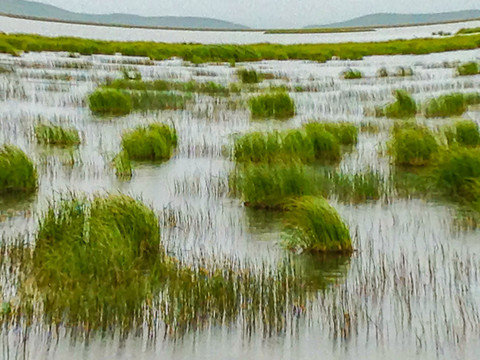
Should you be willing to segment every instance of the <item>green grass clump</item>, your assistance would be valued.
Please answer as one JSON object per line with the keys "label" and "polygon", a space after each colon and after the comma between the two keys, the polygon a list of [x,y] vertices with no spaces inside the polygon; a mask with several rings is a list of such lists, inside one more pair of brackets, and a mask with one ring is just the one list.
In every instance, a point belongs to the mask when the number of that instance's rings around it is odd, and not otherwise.
{"label": "green grass clump", "polygon": [[478,191],[480,189],[477,185],[480,180],[480,149],[470,149],[460,148],[455,150],[450,151],[444,155],[437,166],[438,185],[448,196],[455,198],[461,198],[470,202],[480,199]]}
{"label": "green grass clump", "polygon": [[305,125],[305,129],[307,136],[310,140],[312,142],[316,159],[327,162],[338,161],[341,157],[341,152],[340,145],[335,135],[334,135],[326,129],[325,124],[319,123],[310,123]]}
{"label": "green grass clump", "polygon": [[405,118],[414,117],[417,111],[417,105],[415,101],[407,91],[403,90],[396,90],[394,96],[395,94],[396,101],[386,106],[384,110],[385,116],[392,118]]}
{"label": "green grass clump", "polygon": [[352,69],[348,69],[341,73],[343,78],[348,80],[355,79],[359,79],[363,78],[363,75],[360,71]]}
{"label": "green grass clump", "polygon": [[434,135],[428,129],[420,127],[399,129],[394,132],[394,136],[392,144],[392,150],[395,161],[396,164],[402,166],[423,166],[429,163],[437,152],[439,147]]}
{"label": "green grass clump", "polygon": [[295,105],[293,99],[285,92],[279,91],[274,93],[260,95],[250,98],[249,105],[251,112],[253,118],[265,118],[286,119],[295,115]]}
{"label": "green grass clump", "polygon": [[330,133],[335,136],[335,137],[341,145],[353,145],[357,144],[358,140],[358,128],[354,125],[350,123],[342,122],[337,123],[322,123],[322,126]]}
{"label": "green grass clump", "polygon": [[464,76],[475,75],[479,74],[479,68],[478,63],[474,62],[470,62],[459,65],[457,68],[457,74],[460,76]]}
{"label": "green grass clump", "polygon": [[89,95],[88,101],[90,109],[93,113],[101,115],[112,115],[116,116],[125,115],[129,114],[133,108],[132,100],[129,95],[122,91],[114,89],[98,89]]}
{"label": "green grass clump", "polygon": [[38,183],[38,178],[36,168],[31,160],[22,150],[15,146],[9,145],[4,145],[0,147],[0,193],[22,192],[27,193],[32,193],[37,189]]}
{"label": "green grass clump", "polygon": [[480,136],[478,124],[473,121],[466,120],[464,121],[460,121],[455,124],[456,134],[456,140],[459,144],[467,146],[476,146],[480,145]]}
{"label": "green grass clump", "polygon": [[301,196],[314,194],[318,192],[318,188],[315,179],[315,174],[312,169],[301,164],[290,163],[252,164],[247,163],[243,166],[239,166],[232,174],[230,180],[230,184],[232,192],[240,196],[245,205],[251,207],[255,208],[282,209],[290,199]]}
{"label": "green grass clump", "polygon": [[128,155],[131,160],[141,160],[164,161],[170,159],[177,144],[177,135],[175,130],[165,124],[155,123],[145,127],[141,126],[122,135],[122,145],[123,149]]}
{"label": "green grass clump", "polygon": [[237,75],[242,83],[247,84],[253,84],[258,83],[262,81],[262,76],[256,70],[252,69],[240,69],[237,71]]}
{"label": "green grass clump", "polygon": [[63,127],[51,124],[39,124],[35,126],[34,131],[38,143],[48,145],[71,146],[80,144],[80,139],[79,134],[77,130],[73,128],[63,128]]}
{"label": "green grass clump", "polygon": [[50,206],[40,224],[33,254],[32,270],[36,285],[44,301],[44,311],[52,316],[58,316],[71,322],[90,320],[92,328],[110,318],[131,317],[138,311],[145,298],[152,293],[151,285],[156,281],[152,273],[153,264],[157,264],[163,256],[163,251],[160,241],[160,231],[156,214],[142,203],[124,195],[96,196],[91,200],[81,197],[73,197],[61,200],[59,204]]}
{"label": "green grass clump", "polygon": [[314,161],[315,157],[313,146],[311,142],[304,132],[297,130],[288,130],[281,132],[278,131],[266,133],[256,132],[246,134],[236,139],[234,146],[234,157],[237,162],[252,162],[299,161],[306,163]]}
{"label": "green grass clump", "polygon": [[335,209],[323,198],[307,196],[292,201],[288,208],[286,223],[286,243],[287,247],[314,253],[334,252],[343,253],[351,253],[353,249],[349,230]]}
{"label": "green grass clump", "polygon": [[133,174],[132,167],[129,155],[126,151],[122,150],[114,157],[113,161],[113,165],[115,169],[116,176],[119,178],[124,179],[129,179],[131,178]]}
{"label": "green grass clump", "polygon": [[460,93],[453,93],[440,96],[438,98],[430,99],[426,104],[424,109],[424,113],[425,117],[429,118],[438,117],[443,117],[460,116],[465,112],[467,108],[467,104],[465,100],[465,96]]}

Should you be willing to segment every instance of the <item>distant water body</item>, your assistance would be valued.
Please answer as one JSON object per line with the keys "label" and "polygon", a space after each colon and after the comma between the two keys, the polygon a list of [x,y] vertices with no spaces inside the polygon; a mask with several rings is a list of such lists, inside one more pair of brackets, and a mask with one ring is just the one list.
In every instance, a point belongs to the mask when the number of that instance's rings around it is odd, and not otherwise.
{"label": "distant water body", "polygon": [[460,29],[465,28],[480,27],[480,21],[472,21],[457,23],[441,24],[392,28],[379,28],[374,31],[342,33],[292,34],[267,34],[256,31],[214,31],[129,28],[94,25],[85,25],[13,18],[0,16],[0,32],[37,34],[45,36],[68,36],[92,39],[118,41],[150,41],[170,43],[234,44],[272,43],[283,44],[318,43],[368,42],[434,37],[433,33],[441,32],[454,34]]}

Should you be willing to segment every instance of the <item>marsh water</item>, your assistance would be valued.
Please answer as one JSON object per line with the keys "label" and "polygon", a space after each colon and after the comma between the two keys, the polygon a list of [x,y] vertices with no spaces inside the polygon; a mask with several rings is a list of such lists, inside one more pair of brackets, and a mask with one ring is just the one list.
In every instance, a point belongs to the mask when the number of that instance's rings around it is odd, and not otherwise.
{"label": "marsh water", "polygon": [[379,28],[372,31],[359,32],[311,34],[268,34],[262,31],[212,31],[190,30],[176,30],[129,28],[89,25],[63,23],[22,19],[0,16],[0,31],[7,33],[33,33],[45,36],[68,36],[92,39],[116,41],[150,41],[170,43],[232,44],[276,43],[283,44],[326,43],[361,42],[388,41],[388,40],[439,37],[438,33],[454,34],[462,28],[474,28],[480,26],[480,21],[474,21],[416,26],[384,28]]}
{"label": "marsh water", "polygon": [[[349,258],[316,258],[304,254],[292,255],[280,245],[282,222],[277,214],[250,210],[228,193],[228,175],[233,166],[230,156],[234,136],[248,131],[298,127],[311,120],[344,121],[374,124],[380,131],[361,132],[357,146],[344,157],[339,166],[344,172],[354,173],[370,169],[389,175],[390,160],[385,150],[393,120],[366,116],[374,106],[393,101],[392,90],[406,88],[418,101],[452,91],[467,92],[480,88],[480,77],[455,77],[455,63],[480,59],[478,50],[414,56],[370,57],[361,61],[297,62],[262,62],[239,65],[274,74],[276,79],[265,80],[260,86],[286,85],[291,89],[301,86],[305,91],[290,92],[296,103],[296,116],[285,122],[251,120],[246,104],[249,93],[232,94],[229,98],[195,94],[185,110],[138,113],[119,118],[101,118],[91,115],[85,97],[107,78],[121,77],[121,69],[126,66],[138,69],[144,79],[211,81],[226,85],[236,81],[236,69],[226,65],[192,65],[179,60],[153,62],[147,59],[118,56],[80,56],[74,59],[66,53],[31,53],[16,57],[0,54],[0,64],[15,71],[0,75],[0,144],[11,143],[20,146],[37,164],[40,180],[38,193],[28,198],[0,197],[0,235],[3,243],[22,238],[33,241],[39,218],[50,201],[71,192],[122,192],[141,199],[154,208],[162,222],[162,239],[169,253],[187,262],[196,257],[229,257],[255,264],[274,263],[288,259],[329,284],[310,300],[307,309],[292,320],[284,330],[268,335],[261,331],[245,334],[240,317],[236,322],[193,330],[174,340],[161,333],[135,332],[126,337],[98,335],[88,339],[76,336],[62,326],[56,332],[42,323],[4,325],[1,330],[0,352],[3,359],[186,359],[397,359],[474,359],[480,350],[480,230],[462,223],[454,205],[392,195],[364,204],[350,205],[329,199],[349,226],[357,251]],[[126,129],[160,120],[174,125],[179,135],[179,145],[174,158],[162,164],[135,164],[133,178],[127,182],[117,179],[110,162],[120,148],[120,136]],[[81,132],[82,144],[74,150],[48,148],[36,144],[32,129],[41,120],[75,127]],[[376,73],[381,66],[393,71],[399,66],[412,67],[413,77],[376,78]],[[1,276],[2,300],[15,299],[15,283],[7,272]],[[339,74],[349,67],[361,70],[366,78],[355,80],[342,80]],[[480,123],[480,109],[472,108],[463,116]],[[434,128],[452,120],[419,120]]]}

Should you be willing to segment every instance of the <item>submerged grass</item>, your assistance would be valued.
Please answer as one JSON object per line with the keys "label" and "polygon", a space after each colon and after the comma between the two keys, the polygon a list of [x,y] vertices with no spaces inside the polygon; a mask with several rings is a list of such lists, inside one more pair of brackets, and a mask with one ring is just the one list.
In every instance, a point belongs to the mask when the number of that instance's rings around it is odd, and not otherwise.
{"label": "submerged grass", "polygon": [[415,117],[417,110],[417,105],[415,101],[407,91],[403,90],[396,90],[394,94],[396,101],[390,104],[385,107],[384,112],[385,116],[392,118],[406,118]]}
{"label": "submerged grass", "polygon": [[288,205],[286,219],[286,246],[292,249],[300,249],[304,251],[316,253],[332,252],[345,253],[351,253],[353,249],[349,230],[337,212],[326,200],[321,197],[313,197],[302,197],[293,201]]}
{"label": "submerged grass", "polygon": [[177,137],[176,130],[162,123],[154,123],[145,127],[141,126],[122,135],[122,147],[130,159],[135,160],[139,160],[164,161],[170,159],[177,144]]}
{"label": "submerged grass", "polygon": [[37,189],[38,183],[38,177],[36,169],[32,161],[22,150],[15,146],[11,145],[4,145],[0,147],[0,193],[8,193],[15,192],[32,193]]}
{"label": "submerged grass", "polygon": [[79,134],[77,130],[73,128],[66,128],[49,123],[47,124],[39,124],[35,126],[34,131],[38,143],[48,145],[68,146],[72,146],[80,144],[80,139]]}
{"label": "submerged grass", "polygon": [[262,119],[268,118],[283,119],[287,119],[295,115],[295,105],[293,99],[286,92],[278,91],[273,93],[259,95],[249,99],[249,106],[253,118]]}

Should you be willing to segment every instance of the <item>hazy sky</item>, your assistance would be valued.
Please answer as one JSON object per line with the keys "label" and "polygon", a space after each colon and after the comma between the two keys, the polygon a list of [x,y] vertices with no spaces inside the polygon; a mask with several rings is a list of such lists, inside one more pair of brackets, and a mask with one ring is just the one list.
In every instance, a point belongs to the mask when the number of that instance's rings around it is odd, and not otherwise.
{"label": "hazy sky", "polygon": [[351,18],[376,12],[396,12],[405,13],[428,12],[438,12],[471,9],[480,9],[480,0],[336,0],[174,0],[37,0],[35,1],[51,4],[72,11],[90,13],[128,13],[149,16],[193,16],[210,17],[240,23],[252,27],[262,28],[277,27],[300,27],[315,24],[320,24],[346,20]]}

